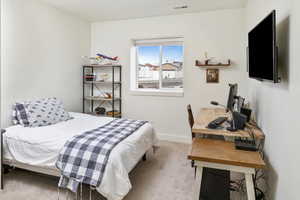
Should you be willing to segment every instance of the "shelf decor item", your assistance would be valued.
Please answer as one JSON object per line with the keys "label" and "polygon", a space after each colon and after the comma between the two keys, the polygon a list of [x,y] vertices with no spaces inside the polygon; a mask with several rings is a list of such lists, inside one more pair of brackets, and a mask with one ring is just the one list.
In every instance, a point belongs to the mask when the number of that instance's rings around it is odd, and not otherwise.
{"label": "shelf decor item", "polygon": [[[122,65],[116,65],[112,64],[110,65],[84,65],[83,68],[83,113],[86,113],[99,116],[103,116],[116,117],[120,118],[122,115],[122,69]],[[96,74],[100,74],[100,80],[96,78]],[[113,110],[114,112],[107,113],[106,110]],[[106,73],[97,73],[102,70]]]}
{"label": "shelf decor item", "polygon": [[223,62],[213,57],[208,57],[208,53],[206,51],[204,55],[205,59],[206,60],[202,61],[196,60],[195,65],[196,66],[202,68],[206,68],[215,67],[213,68],[220,67],[226,67],[231,66],[231,60],[229,59],[225,61],[223,61]]}
{"label": "shelf decor item", "polygon": [[90,57],[89,60],[90,64],[93,65],[97,65],[99,63],[99,59],[98,59],[95,57]]}
{"label": "shelf decor item", "polygon": [[101,63],[103,64],[107,63],[105,64],[117,64],[119,61],[119,57],[117,56],[113,57],[107,56],[103,54],[98,53],[97,55],[96,53],[96,58],[101,60]]}
{"label": "shelf decor item", "polygon": [[206,77],[207,83],[219,83],[219,69],[206,69]]}
{"label": "shelf decor item", "polygon": [[108,80],[109,78],[109,74],[107,73],[100,73],[99,72],[97,81],[103,81],[103,82]]}
{"label": "shelf decor item", "polygon": [[85,74],[84,78],[85,76],[85,81],[95,81],[96,79],[96,75],[94,74]]}
{"label": "shelf decor item", "polygon": [[197,59],[195,65],[198,67],[206,68],[211,67],[227,67],[231,66],[231,61],[232,60],[228,59],[227,63],[223,63],[219,62],[218,63],[214,62],[210,62],[210,60],[206,60],[203,62],[202,62],[198,60]]}
{"label": "shelf decor item", "polygon": [[103,107],[98,107],[95,109],[95,113],[98,115],[104,115],[106,113],[106,109]]}
{"label": "shelf decor item", "polygon": [[105,114],[110,117],[116,116],[114,117],[116,117],[120,115],[121,115],[121,113],[115,110],[113,111],[109,111]]}

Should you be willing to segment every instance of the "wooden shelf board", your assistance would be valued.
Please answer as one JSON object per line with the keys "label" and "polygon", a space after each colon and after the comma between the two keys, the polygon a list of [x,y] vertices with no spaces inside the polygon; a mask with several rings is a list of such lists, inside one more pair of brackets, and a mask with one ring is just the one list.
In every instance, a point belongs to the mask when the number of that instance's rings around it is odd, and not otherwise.
{"label": "wooden shelf board", "polygon": [[204,68],[219,67],[227,67],[231,66],[231,60],[228,60],[228,63],[224,64],[223,63],[215,64],[202,64],[200,61],[196,60],[195,66]]}
{"label": "wooden shelf board", "polygon": [[[96,97],[88,96],[83,99],[87,100],[100,101],[113,101],[113,99],[109,98],[111,99],[100,97]],[[122,100],[119,98],[114,98],[115,101]]]}
{"label": "wooden shelf board", "polygon": [[[84,81],[85,84],[111,84],[114,82],[110,81]],[[115,81],[114,84],[121,84],[121,82],[117,81]]]}
{"label": "wooden shelf board", "polygon": [[117,64],[115,65],[83,65],[83,67],[93,67],[97,68],[106,67],[121,67],[121,65]]}
{"label": "wooden shelf board", "polygon": [[192,147],[191,151],[188,156],[188,159],[192,160],[208,162],[223,164],[230,165],[253,168],[262,169],[266,168],[266,165],[259,152],[255,152],[239,150],[235,149],[235,146],[233,142],[209,139],[200,139],[196,138],[198,139],[193,139]]}
{"label": "wooden shelf board", "polygon": [[216,67],[223,66],[221,67],[232,66],[229,64],[206,64],[208,65],[200,64],[202,65],[197,65],[195,66],[202,67]]}
{"label": "wooden shelf board", "polygon": [[[84,114],[94,115],[92,116],[106,117],[112,117],[111,115],[103,114],[97,114],[94,112],[88,112]],[[114,117],[121,117],[122,116],[121,112],[120,114],[116,114]]]}

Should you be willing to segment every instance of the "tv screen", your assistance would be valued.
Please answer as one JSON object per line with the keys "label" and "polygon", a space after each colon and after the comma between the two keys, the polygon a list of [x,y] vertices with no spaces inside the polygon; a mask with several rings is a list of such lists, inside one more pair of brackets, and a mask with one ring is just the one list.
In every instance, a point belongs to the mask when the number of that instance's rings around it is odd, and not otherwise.
{"label": "tv screen", "polygon": [[249,46],[248,47],[248,57],[249,77],[261,80],[267,80],[275,82],[278,82],[277,65],[276,29],[276,14],[275,10],[270,14],[256,26],[253,30],[249,32],[248,37]]}

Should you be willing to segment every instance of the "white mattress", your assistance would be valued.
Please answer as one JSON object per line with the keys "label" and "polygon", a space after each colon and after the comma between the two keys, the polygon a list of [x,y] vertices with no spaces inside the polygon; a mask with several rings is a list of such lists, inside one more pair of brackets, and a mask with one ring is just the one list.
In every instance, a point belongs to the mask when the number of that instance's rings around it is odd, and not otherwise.
{"label": "white mattress", "polygon": [[[97,128],[111,121],[113,118],[101,117],[97,117],[89,115],[77,113],[70,113],[75,119],[49,126],[34,128],[26,128],[19,125],[7,128],[4,137],[4,158],[35,166],[55,168],[55,163],[59,153],[66,141],[73,136],[95,128]],[[121,200],[128,193],[131,188],[131,184],[128,175],[129,171],[130,172],[146,151],[156,144],[156,136],[151,124],[147,123],[130,136],[117,145],[111,152],[101,185],[96,189],[99,192],[109,200]]]}

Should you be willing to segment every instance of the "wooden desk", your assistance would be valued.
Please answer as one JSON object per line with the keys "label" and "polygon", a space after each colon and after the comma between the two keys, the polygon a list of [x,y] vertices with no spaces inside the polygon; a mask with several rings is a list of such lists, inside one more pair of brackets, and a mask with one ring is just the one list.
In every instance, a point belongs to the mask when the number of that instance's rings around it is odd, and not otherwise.
{"label": "wooden desk", "polygon": [[203,167],[225,170],[233,171],[246,174],[245,175],[247,190],[248,200],[255,200],[255,193],[254,188],[253,177],[252,177],[255,173],[255,169],[261,169],[266,167],[265,163],[258,152],[243,151],[235,149],[234,143],[225,141],[206,139],[194,139],[192,144],[192,148],[190,153],[187,159],[194,160],[197,167],[197,184],[195,184],[195,199],[199,200],[200,191]]}
{"label": "wooden desk", "polygon": [[196,134],[217,135],[219,135],[227,137],[243,137],[247,138],[251,137],[249,134],[249,128],[251,128],[254,134],[257,139],[264,139],[264,135],[262,131],[259,129],[255,127],[248,124],[245,130],[239,130],[235,132],[231,132],[226,130],[226,128],[222,129],[211,129],[207,128],[207,126],[210,122],[219,117],[223,117],[224,116],[230,118],[230,114],[225,112],[225,109],[219,108],[204,108],[200,110],[196,116],[194,126],[193,124],[192,132]]}

